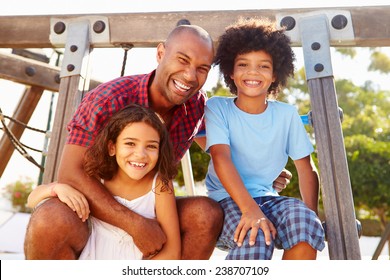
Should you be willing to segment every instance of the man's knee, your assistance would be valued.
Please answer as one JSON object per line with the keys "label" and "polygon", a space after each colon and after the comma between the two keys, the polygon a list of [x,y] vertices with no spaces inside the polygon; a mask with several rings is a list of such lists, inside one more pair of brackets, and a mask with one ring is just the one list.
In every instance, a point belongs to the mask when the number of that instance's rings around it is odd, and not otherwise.
{"label": "man's knee", "polygon": [[88,238],[88,229],[87,224],[82,222],[78,217],[68,206],[56,199],[50,199],[35,209],[31,217],[27,228],[24,247],[25,249],[25,254],[27,259],[35,259],[39,258],[48,259],[58,259],[65,255],[70,256],[75,253],[76,254],[81,251]]}
{"label": "man's knee", "polygon": [[206,231],[220,231],[222,227],[223,223],[223,211],[220,205],[215,201],[207,197],[198,196],[200,197],[190,197],[186,198],[178,199],[178,211],[181,225],[185,228],[188,227],[197,227],[201,228]]}

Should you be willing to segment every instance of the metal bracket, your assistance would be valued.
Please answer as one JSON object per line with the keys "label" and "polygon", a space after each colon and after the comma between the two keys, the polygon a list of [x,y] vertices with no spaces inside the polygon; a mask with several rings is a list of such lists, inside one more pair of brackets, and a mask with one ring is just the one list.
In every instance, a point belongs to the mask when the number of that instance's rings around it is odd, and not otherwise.
{"label": "metal bracket", "polygon": [[73,22],[69,23],[67,27],[67,36],[65,48],[64,58],[63,58],[60,76],[62,78],[76,75],[80,75],[85,78],[87,75],[89,52],[90,52],[89,31],[89,22],[86,20],[80,20],[82,21]]}
{"label": "metal bracket", "polygon": [[69,29],[69,24],[77,22],[88,22],[89,34],[89,41],[92,46],[97,46],[104,47],[111,46],[110,40],[109,25],[109,21],[107,17],[97,16],[85,16],[87,17],[65,18],[67,19],[55,18],[50,18],[50,40],[51,44],[55,47],[64,47],[67,41]]}
{"label": "metal bracket", "polygon": [[286,28],[286,33],[290,38],[293,45],[300,45],[301,41],[301,33],[299,29],[301,25],[299,23],[302,19],[310,17],[314,17],[320,15],[325,17],[329,27],[329,34],[330,44],[338,46],[356,44],[355,39],[351,14],[350,15],[350,11],[344,10],[323,10],[317,11],[296,14],[280,13],[275,15],[276,19],[280,27],[285,26]]}
{"label": "metal bracket", "polygon": [[286,33],[290,38],[293,45],[302,45],[304,55],[306,76],[307,80],[311,79],[327,77],[333,76],[330,51],[330,46],[331,42],[336,45],[350,44],[354,42],[354,35],[351,16],[349,11],[318,11],[293,15],[281,14],[277,14],[276,19],[280,26],[286,28]]}
{"label": "metal bracket", "polygon": [[313,17],[302,18],[299,23],[299,29],[300,29],[305,66],[306,78],[307,80],[312,79],[333,76],[333,72],[331,60],[328,25],[326,17],[323,15],[318,15]]}

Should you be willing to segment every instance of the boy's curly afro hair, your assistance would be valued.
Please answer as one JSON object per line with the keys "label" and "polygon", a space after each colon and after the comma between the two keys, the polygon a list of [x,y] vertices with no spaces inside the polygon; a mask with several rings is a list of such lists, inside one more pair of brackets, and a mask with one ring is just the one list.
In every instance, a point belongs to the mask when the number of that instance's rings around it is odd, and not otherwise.
{"label": "boy's curly afro hair", "polygon": [[219,65],[220,71],[224,78],[225,83],[233,94],[237,94],[237,88],[230,77],[233,72],[235,58],[240,54],[250,53],[249,52],[262,50],[270,54],[273,60],[273,69],[276,79],[268,89],[268,93],[276,96],[281,87],[286,86],[288,77],[294,75],[294,64],[295,56],[290,44],[290,38],[284,33],[284,29],[277,29],[275,23],[265,18],[251,18],[247,19],[241,18],[235,23],[227,27],[224,33],[219,37],[217,50],[213,65]]}

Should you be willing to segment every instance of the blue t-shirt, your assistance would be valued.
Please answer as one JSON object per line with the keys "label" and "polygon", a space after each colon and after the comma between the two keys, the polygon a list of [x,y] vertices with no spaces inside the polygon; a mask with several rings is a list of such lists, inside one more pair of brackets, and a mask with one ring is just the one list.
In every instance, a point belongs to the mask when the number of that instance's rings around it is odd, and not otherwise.
{"label": "blue t-shirt", "polygon": [[[235,97],[212,97],[207,101],[205,110],[206,130],[206,152],[212,145],[225,144],[230,146],[232,160],[251,196],[258,197],[270,195],[277,197],[278,193],[272,187],[273,183],[285,166],[289,157],[295,160],[303,158],[311,154],[314,150],[300,117],[295,107],[291,105],[277,101],[269,101],[266,110],[260,114],[249,114],[239,109],[234,103]],[[229,196],[219,180],[211,159],[206,177],[206,185],[209,197],[217,201],[221,200]]]}

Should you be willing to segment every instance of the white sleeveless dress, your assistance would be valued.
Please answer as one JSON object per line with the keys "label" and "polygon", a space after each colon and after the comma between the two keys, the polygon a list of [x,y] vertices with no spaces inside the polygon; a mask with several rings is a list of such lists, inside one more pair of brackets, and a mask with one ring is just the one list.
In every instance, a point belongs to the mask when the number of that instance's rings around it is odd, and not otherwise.
{"label": "white sleeveless dress", "polygon": [[[122,229],[102,221],[92,216],[90,217],[91,229],[91,233],[88,241],[79,258],[81,260],[141,260],[143,255],[133,242],[133,238],[126,232]],[[118,196],[113,196],[118,202],[135,212],[147,218],[155,218],[155,189],[157,174],[156,174],[153,180],[151,191],[142,196],[130,201]]]}

